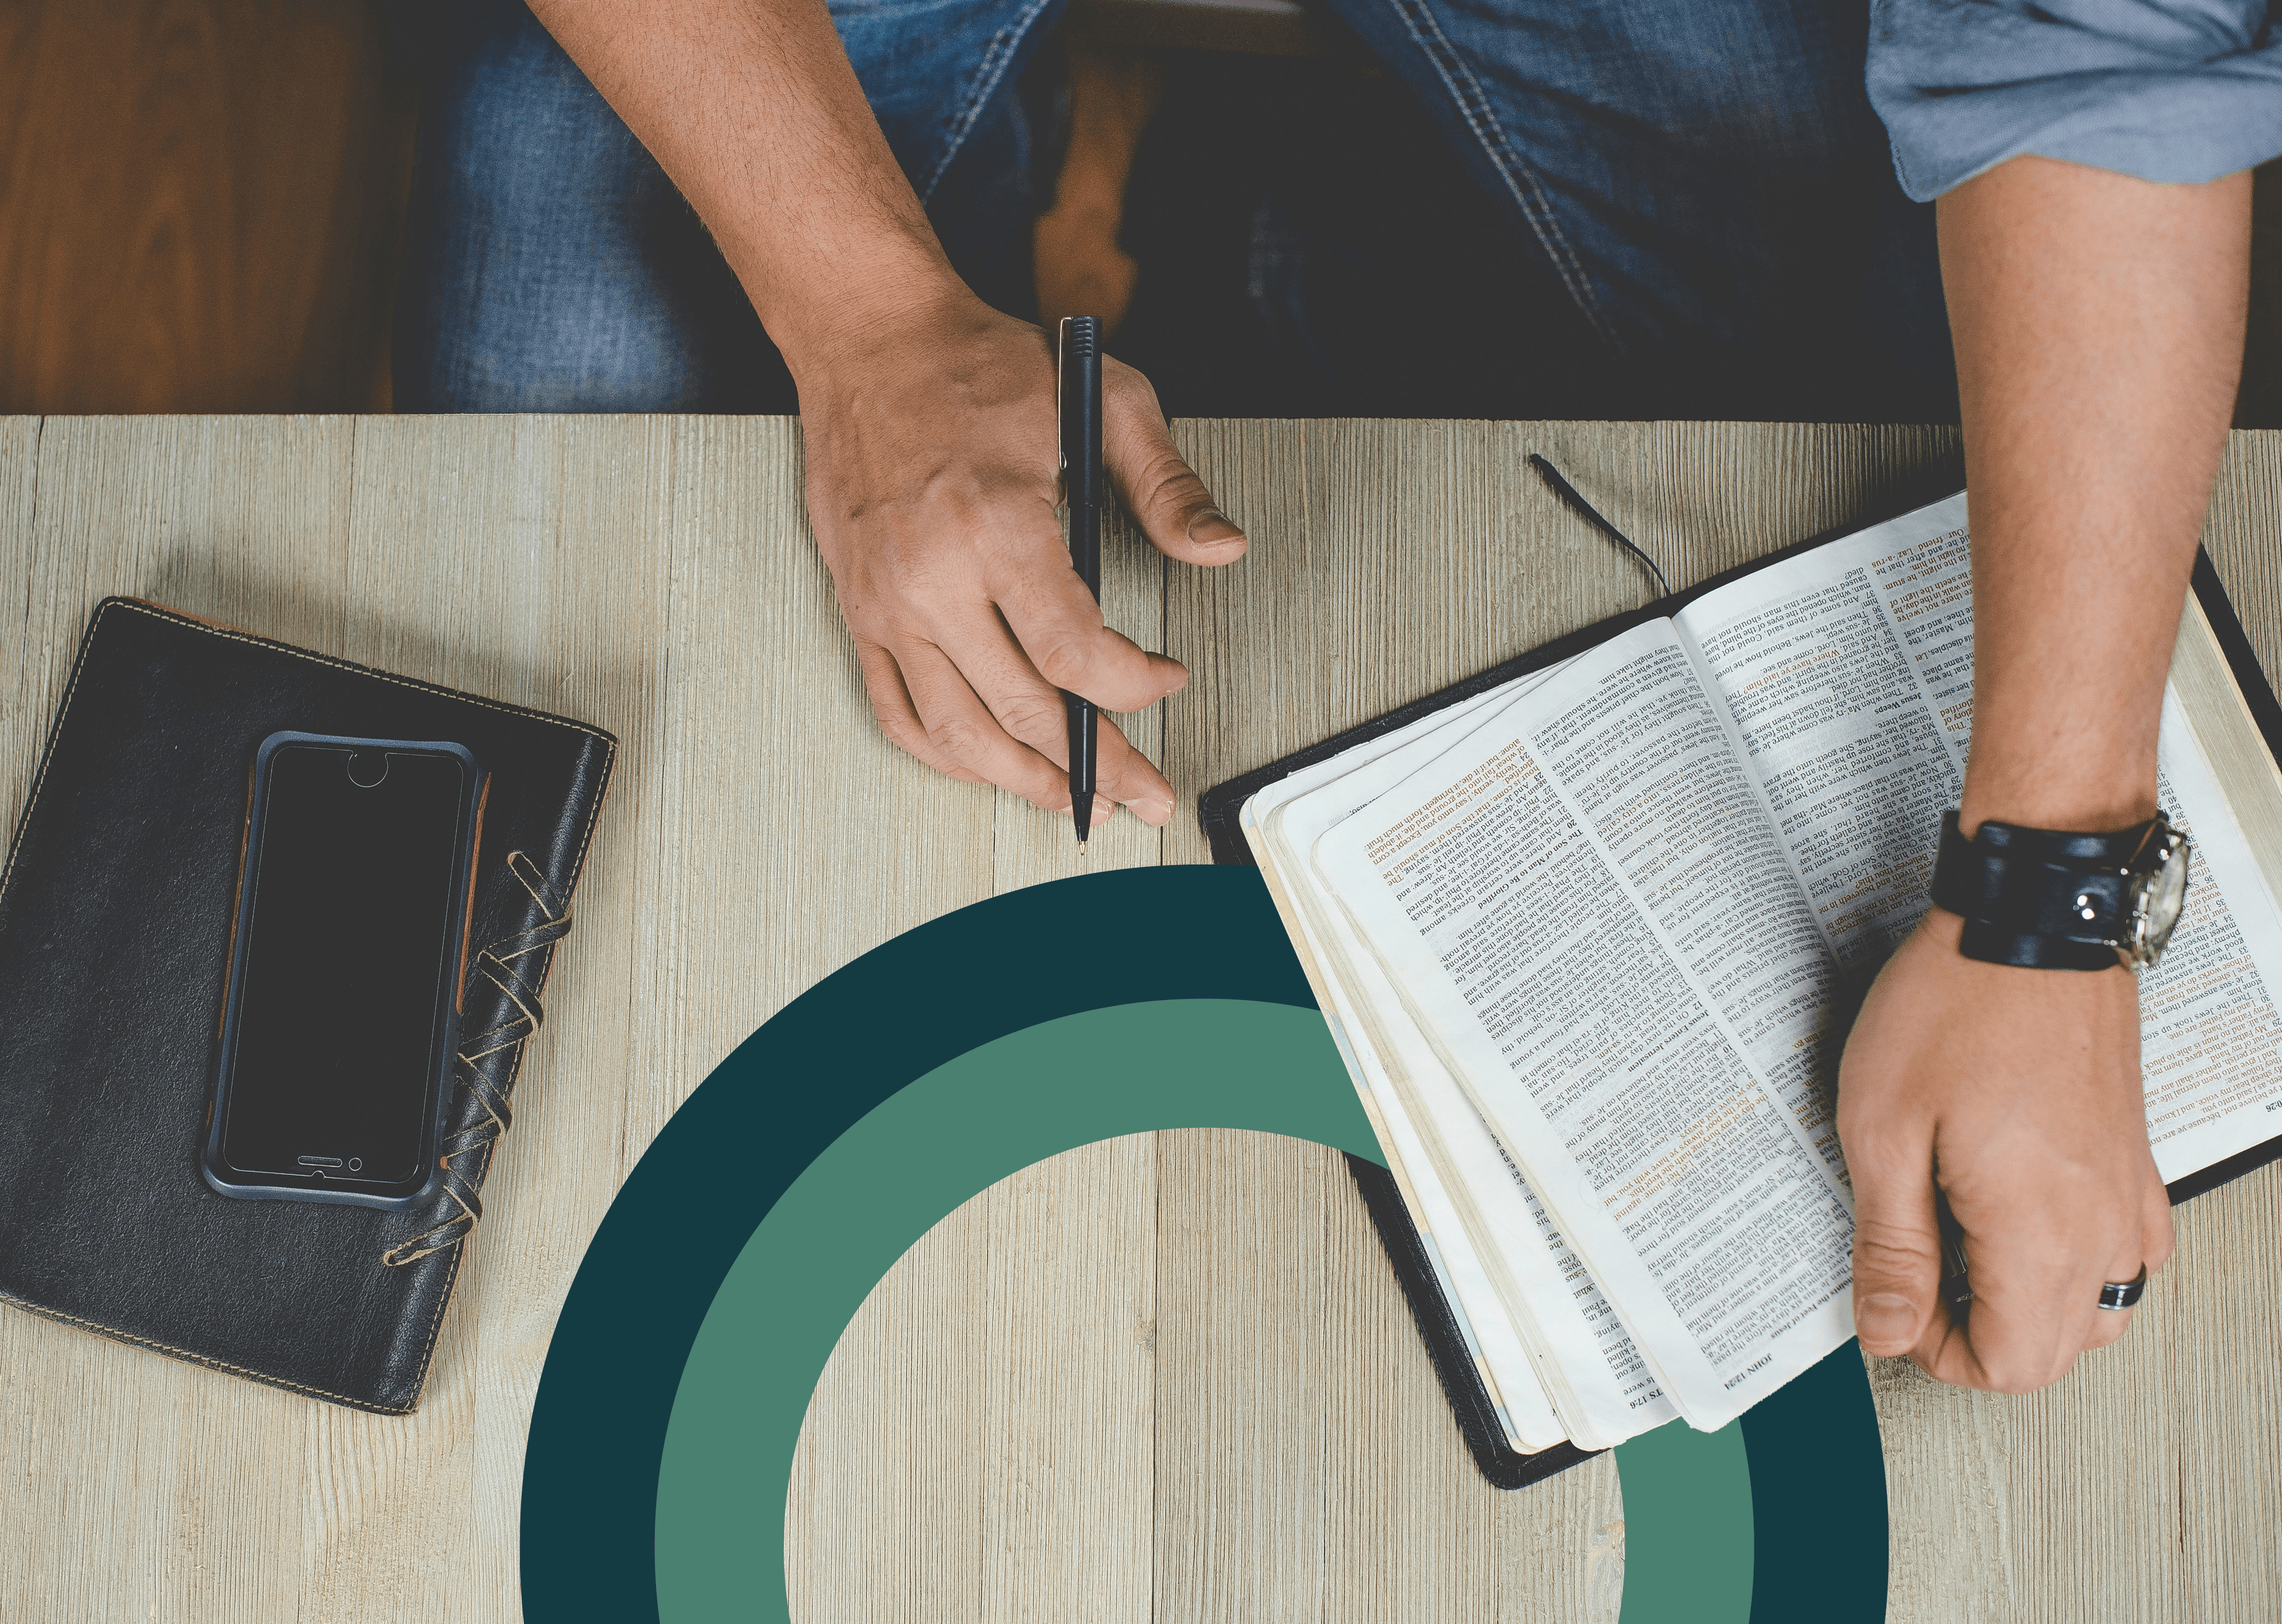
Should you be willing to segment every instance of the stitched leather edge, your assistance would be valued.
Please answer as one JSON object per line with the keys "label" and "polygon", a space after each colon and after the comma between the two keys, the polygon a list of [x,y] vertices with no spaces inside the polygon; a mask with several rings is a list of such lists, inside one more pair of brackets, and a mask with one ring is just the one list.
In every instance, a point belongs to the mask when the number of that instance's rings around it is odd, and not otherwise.
{"label": "stitched leather edge", "polygon": [[[564,717],[480,696],[421,680],[404,677],[361,664],[221,626],[150,601],[122,596],[106,600],[95,618],[98,624],[103,612],[114,605],[171,622],[208,635],[253,644],[310,661],[508,713],[541,720],[597,738],[615,750],[617,740],[607,732]],[[91,641],[94,626],[91,622],[89,636]]]}
{"label": "stitched leather edge", "polygon": [[0,1290],[0,1301],[49,1320],[98,1333],[114,1340],[167,1355],[194,1364],[238,1376],[266,1385],[321,1397],[346,1407],[386,1415],[409,1415],[417,1402],[417,1390],[412,1403],[400,1408],[376,1404],[251,1370],[121,1330],[104,1323],[54,1309]]}

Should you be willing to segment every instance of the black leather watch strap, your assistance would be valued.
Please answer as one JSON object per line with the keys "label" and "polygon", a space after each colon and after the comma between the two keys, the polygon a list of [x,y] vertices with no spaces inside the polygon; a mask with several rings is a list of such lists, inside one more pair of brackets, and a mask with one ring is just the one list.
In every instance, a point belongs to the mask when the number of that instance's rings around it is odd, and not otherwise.
{"label": "black leather watch strap", "polygon": [[1984,821],[1971,842],[1964,839],[1953,811],[1944,813],[1931,892],[1934,904],[1964,919],[1960,952],[1974,960],[2031,967],[2098,970],[2119,967],[2115,942],[2127,933],[2131,882],[2124,871],[2146,836],[2146,824],[2111,834],[2061,833]]}

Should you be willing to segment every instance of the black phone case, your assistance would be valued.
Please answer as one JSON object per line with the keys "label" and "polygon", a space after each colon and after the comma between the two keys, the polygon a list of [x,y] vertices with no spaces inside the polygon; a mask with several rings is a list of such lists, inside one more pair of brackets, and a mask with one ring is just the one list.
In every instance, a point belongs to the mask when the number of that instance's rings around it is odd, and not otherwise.
{"label": "black phone case", "polygon": [[[371,739],[282,730],[263,739],[255,752],[236,910],[213,1094],[199,1166],[207,1184],[220,1194],[235,1199],[280,1199],[405,1211],[431,1198],[440,1179],[439,1153],[445,1135],[452,1057],[457,1047],[472,866],[478,850],[484,772],[472,752],[457,742]],[[329,1184],[321,1174],[304,1183],[280,1185],[258,1175],[240,1175],[223,1154],[232,1076],[238,1052],[245,975],[268,825],[272,764],[280,750],[294,744],[452,757],[466,769],[453,856],[453,879],[447,913],[446,962],[461,967],[440,998],[440,1037],[431,1056],[423,1101],[423,1131],[415,1164],[422,1175],[410,1188],[350,1187],[337,1177]]]}

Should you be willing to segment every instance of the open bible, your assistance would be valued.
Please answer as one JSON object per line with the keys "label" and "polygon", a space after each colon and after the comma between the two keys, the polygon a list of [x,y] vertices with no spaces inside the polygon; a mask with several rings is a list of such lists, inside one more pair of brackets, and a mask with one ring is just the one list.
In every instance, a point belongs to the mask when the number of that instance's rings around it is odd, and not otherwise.
{"label": "open bible", "polygon": [[[1851,1191],[1835,1124],[1835,1074],[1851,1006],[1883,958],[1924,912],[1942,812],[1958,804],[1972,718],[1972,604],[1963,495],[1870,529],[1789,553],[1548,652],[1547,660],[1323,754],[1225,787],[1366,1105],[1407,1209],[1511,1449],[1601,1449],[1674,1418],[1717,1429],[1851,1337]],[[2237,668],[2247,659],[2190,600],[2163,707],[2159,802],[2195,843],[2186,909],[2166,955],[2140,982],[2148,1128],[2166,1181],[2241,1169],[2282,1128],[2282,779],[2274,760]]]}

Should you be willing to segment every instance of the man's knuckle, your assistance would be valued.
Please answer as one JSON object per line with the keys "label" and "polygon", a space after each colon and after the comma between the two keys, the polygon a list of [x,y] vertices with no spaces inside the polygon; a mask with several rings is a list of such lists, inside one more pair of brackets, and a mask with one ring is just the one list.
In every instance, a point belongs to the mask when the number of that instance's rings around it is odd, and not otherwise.
{"label": "man's knuckle", "polygon": [[893,742],[906,749],[923,742],[927,737],[899,704],[889,697],[875,691],[870,695],[873,712],[881,727]]}
{"label": "man's knuckle", "polygon": [[1842,1085],[1839,1092],[1836,1116],[1841,1140],[1851,1167],[1880,1170],[1907,1166],[1929,1169],[1930,1154],[1929,1137],[1913,1117],[1897,1110],[1891,1099],[1881,1092],[1859,1090],[1850,1092]]}
{"label": "man's knuckle", "polygon": [[983,742],[982,727],[969,718],[951,718],[928,726],[927,735],[931,743],[951,759],[964,761],[974,759],[981,753]]}
{"label": "man's knuckle", "polygon": [[1060,705],[1039,696],[1024,695],[1003,702],[997,712],[1002,727],[1015,737],[1029,741],[1044,740],[1060,731],[1066,724],[1067,713]]}
{"label": "man's knuckle", "polygon": [[1211,496],[1203,481],[1172,448],[1160,448],[1145,463],[1139,482],[1145,501],[1153,506],[1187,509],[1209,503]]}
{"label": "man's knuckle", "polygon": [[1870,1219],[1859,1224],[1855,1236],[1855,1267],[1859,1274],[1890,1277],[1920,1272],[1937,1258],[1937,1249],[1921,1232]]}
{"label": "man's knuckle", "polygon": [[1163,423],[1163,417],[1158,395],[1146,374],[1112,360],[1105,373],[1105,409],[1145,410],[1155,423]]}
{"label": "man's knuckle", "polygon": [[1062,689],[1075,689],[1084,683],[1095,669],[1096,660],[1092,640],[1081,636],[1065,635],[1049,638],[1034,654],[1038,671],[1046,680]]}
{"label": "man's knuckle", "polygon": [[2020,1354],[2006,1353],[1983,1358],[1983,1371],[1993,1392],[2018,1395],[2032,1393],[2049,1384],[2054,1377],[2047,1363]]}

